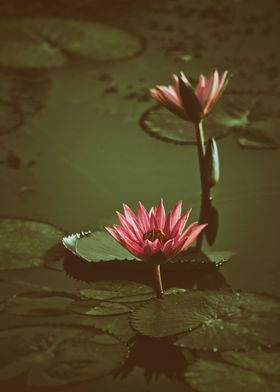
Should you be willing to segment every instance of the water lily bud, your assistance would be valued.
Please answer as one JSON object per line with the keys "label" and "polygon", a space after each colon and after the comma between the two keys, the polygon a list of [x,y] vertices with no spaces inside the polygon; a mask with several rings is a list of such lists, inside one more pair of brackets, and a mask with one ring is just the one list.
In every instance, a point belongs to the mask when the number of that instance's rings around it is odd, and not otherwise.
{"label": "water lily bud", "polygon": [[220,170],[219,159],[218,150],[216,142],[214,138],[210,138],[207,143],[204,161],[205,163],[205,177],[207,184],[210,188],[217,184],[219,180],[220,174]]}

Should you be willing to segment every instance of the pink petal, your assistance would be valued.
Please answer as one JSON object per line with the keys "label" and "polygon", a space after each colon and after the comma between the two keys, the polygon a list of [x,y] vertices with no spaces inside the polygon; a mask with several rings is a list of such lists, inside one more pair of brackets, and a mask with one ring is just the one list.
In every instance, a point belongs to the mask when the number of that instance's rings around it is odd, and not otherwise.
{"label": "pink petal", "polygon": [[141,247],[142,241],[141,242],[137,239],[134,239],[131,235],[131,231],[128,231],[121,226],[115,225],[113,225],[114,228],[117,234],[118,234],[122,241],[127,242],[131,241],[135,243],[138,243]]}
{"label": "pink petal", "polygon": [[126,218],[128,222],[137,221],[137,218],[133,211],[125,204],[123,204],[123,208],[125,217]]}
{"label": "pink petal", "polygon": [[203,107],[204,108],[208,101],[209,97],[210,93],[211,94],[214,78],[214,76],[216,69],[214,69],[211,73],[208,78],[206,78],[205,82],[206,84],[203,96],[201,103]]}
{"label": "pink petal", "polygon": [[171,239],[167,241],[164,245],[162,249],[162,252],[166,254],[167,258],[168,258],[171,253],[173,248],[174,241],[175,240]]}
{"label": "pink petal", "polygon": [[176,224],[172,230],[171,235],[171,237],[175,237],[182,234],[182,230],[183,231],[188,219],[192,209],[190,209],[184,213],[182,217],[178,220]]}
{"label": "pink petal", "polygon": [[143,259],[144,254],[143,250],[140,246],[135,243],[128,241],[126,241],[126,242],[122,244],[128,251],[137,257],[141,259]]}
{"label": "pink petal", "polygon": [[159,240],[157,238],[154,242],[148,241],[148,245],[150,248],[151,254],[157,253],[157,252],[161,251],[161,248],[162,246]]}
{"label": "pink petal", "polygon": [[171,227],[171,212],[169,212],[166,219],[164,229],[163,228],[164,233],[168,239],[169,238],[170,238],[172,228]]}
{"label": "pink petal", "polygon": [[198,84],[196,89],[195,92],[196,95],[198,99],[201,104],[203,103],[203,99],[204,93],[206,86],[206,78],[201,74],[199,78]]}
{"label": "pink petal", "polygon": [[165,223],[165,211],[163,203],[163,199],[161,198],[160,202],[157,208],[156,215],[157,227],[161,230],[163,230]]}
{"label": "pink petal", "polygon": [[120,238],[118,234],[114,231],[115,230],[109,227],[105,226],[104,227],[105,229],[116,241],[120,242]]}
{"label": "pink petal", "polygon": [[205,102],[203,113],[206,114],[208,113],[210,109],[213,105],[215,101],[215,97],[217,93],[219,85],[219,75],[217,70],[215,69],[213,73],[213,75],[211,79],[211,83],[209,83],[209,90],[207,90],[207,94],[205,91],[205,97],[206,95],[207,102]]}
{"label": "pink petal", "polygon": [[146,210],[140,201],[139,200],[138,207],[138,218],[139,224],[141,227],[143,231],[144,234],[150,230],[151,230],[150,225],[150,219]]}
{"label": "pink petal", "polygon": [[125,231],[129,232],[133,240],[137,240],[142,241],[143,235],[137,228],[137,227],[134,221],[130,222],[128,222],[126,218],[120,213],[118,211],[116,212],[121,225],[127,230]]}
{"label": "pink petal", "polygon": [[181,216],[182,201],[178,201],[175,206],[171,213],[171,231]]}
{"label": "pink petal", "polygon": [[174,240],[174,245],[173,247],[176,252],[180,251],[180,249],[181,247],[191,234],[193,230],[197,227],[197,223],[199,222],[194,222],[188,227],[182,235],[178,235]]}
{"label": "pink petal", "polygon": [[183,245],[181,249],[182,250],[186,249],[197,237],[200,233],[207,225],[208,224],[204,224],[197,226],[191,233],[189,237]]}

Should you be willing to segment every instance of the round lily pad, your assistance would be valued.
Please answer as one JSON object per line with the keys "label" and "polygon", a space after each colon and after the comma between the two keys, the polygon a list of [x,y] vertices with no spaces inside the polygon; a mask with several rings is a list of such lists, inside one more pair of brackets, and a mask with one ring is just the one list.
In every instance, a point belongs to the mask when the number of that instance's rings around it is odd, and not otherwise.
{"label": "round lily pad", "polygon": [[143,334],[154,337],[160,337],[176,335],[185,331],[184,335],[179,338],[175,344],[181,347],[202,350],[211,350],[248,349],[264,345],[268,346],[280,342],[280,304],[277,299],[264,295],[249,293],[240,293],[201,291],[190,292],[166,296],[161,299],[152,300],[134,311],[131,317],[131,322],[134,329]]}
{"label": "round lily pad", "polygon": [[0,358],[0,380],[7,380],[25,374],[26,376],[26,382],[28,386],[56,386],[79,382],[96,378],[109,373],[120,366],[124,361],[127,355],[127,350],[123,344],[101,344],[97,342],[100,334],[92,329],[60,326],[34,326],[30,327],[23,327],[0,331],[0,351],[6,354]]}
{"label": "round lily pad", "polygon": [[223,391],[232,392],[277,392],[280,388],[280,382],[278,381],[271,380],[261,375],[245,369],[215,361],[199,360],[190,366],[185,374],[185,381],[189,384],[196,390],[200,392],[225,392]]}
{"label": "round lily pad", "polygon": [[[167,142],[184,145],[185,144],[196,144],[196,135],[194,125],[193,123],[185,121],[179,117],[178,117],[163,107],[159,106],[153,106],[144,113],[140,119],[140,124],[143,130],[152,136]],[[226,136],[231,132],[230,128],[224,126],[222,119],[217,114],[216,116],[212,114],[204,120],[204,134],[206,142],[211,137],[217,139]]]}
{"label": "round lily pad", "polygon": [[28,220],[12,218],[0,218],[0,270],[8,270],[32,268],[40,266],[46,261],[60,258],[62,254],[62,250],[60,246],[60,242],[63,235],[62,231],[51,225],[44,223]]}
{"label": "round lily pad", "polygon": [[[279,134],[280,120],[279,114],[280,94],[266,93],[226,93],[221,99],[209,115],[203,120],[205,137],[206,142],[211,137],[216,139],[225,136],[234,131],[240,146],[245,148],[264,149],[280,148],[280,138]],[[152,136],[156,137],[165,141],[172,142],[179,144],[196,144],[196,138],[193,124],[185,121],[176,116],[161,106],[151,107],[140,119],[141,127]]]}
{"label": "round lily pad", "polygon": [[[97,232],[92,232],[73,234],[63,238],[63,243],[65,247],[77,256],[89,262],[114,261],[127,261],[137,263],[144,263],[137,259],[129,252],[118,243],[105,231],[95,231]],[[214,252],[210,251],[206,254],[199,251],[193,247],[184,252],[180,253],[177,257],[170,261],[170,263],[187,263],[191,262],[206,263],[213,263],[220,267],[224,262],[229,260],[235,253],[227,251]]]}
{"label": "round lily pad", "polygon": [[93,300],[80,300],[76,301],[71,305],[70,310],[76,313],[92,316],[107,316],[125,314],[130,312],[132,310],[128,306],[121,304],[110,302],[101,302]]}
{"label": "round lily pad", "polygon": [[104,231],[98,231],[96,232],[88,233],[84,236],[80,234],[74,234],[67,237],[63,238],[63,245],[76,255],[90,262],[110,261],[115,260],[135,260],[135,256],[130,253],[112,238],[109,234]]}
{"label": "round lily pad", "polygon": [[150,287],[143,284],[138,283],[129,281],[119,281],[99,281],[92,283],[90,289],[82,289],[80,292],[81,295],[87,298],[91,298],[97,300],[104,300],[116,302],[136,302],[141,301],[155,297],[155,293]]}
{"label": "round lily pad", "polygon": [[227,105],[229,109],[231,104],[235,113],[231,113],[228,108],[229,115],[235,115],[235,119],[239,121],[235,126],[236,135],[238,143],[242,148],[265,149],[272,149],[280,147],[280,137],[279,133],[280,121],[279,112],[280,94],[236,94],[228,98]]}
{"label": "round lily pad", "polygon": [[36,292],[32,293],[26,293],[11,299],[6,306],[5,311],[12,314],[30,316],[60,316],[69,313],[68,308],[74,301],[73,299],[65,296],[53,294],[44,293],[40,292]]}
{"label": "round lily pad", "polygon": [[121,341],[127,343],[129,339],[131,339],[136,333],[131,327],[129,321],[129,315],[117,315],[119,316],[95,317],[89,317],[81,322],[81,324],[87,327],[94,327],[112,335]]}
{"label": "round lily pad", "polygon": [[0,134],[8,132],[15,129],[22,124],[22,116],[20,112],[12,105],[8,103],[0,101]]}
{"label": "round lily pad", "polygon": [[134,55],[142,49],[142,44],[139,38],[129,32],[118,27],[111,26],[96,22],[90,22],[67,19],[42,18],[26,19],[23,18],[0,22],[0,65],[19,68],[44,68],[62,66],[67,62],[67,55],[76,55],[85,57],[99,61],[109,61],[125,59]]}

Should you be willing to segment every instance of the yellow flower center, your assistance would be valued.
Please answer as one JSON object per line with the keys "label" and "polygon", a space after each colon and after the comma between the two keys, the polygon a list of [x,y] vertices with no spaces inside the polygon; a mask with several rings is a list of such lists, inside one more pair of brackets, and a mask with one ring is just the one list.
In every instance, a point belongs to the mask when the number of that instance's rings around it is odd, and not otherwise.
{"label": "yellow flower center", "polygon": [[148,240],[152,242],[156,240],[157,238],[163,245],[166,241],[166,237],[164,233],[160,230],[158,229],[154,229],[149,231],[143,235],[143,240]]}

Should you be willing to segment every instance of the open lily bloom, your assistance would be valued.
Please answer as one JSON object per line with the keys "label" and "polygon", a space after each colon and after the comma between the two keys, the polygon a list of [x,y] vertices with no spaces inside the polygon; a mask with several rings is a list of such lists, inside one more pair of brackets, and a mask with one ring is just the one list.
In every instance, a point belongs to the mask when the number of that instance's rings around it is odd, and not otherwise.
{"label": "open lily bloom", "polygon": [[149,214],[140,201],[138,204],[138,211],[137,216],[125,203],[123,206],[125,214],[117,213],[121,225],[114,225],[113,228],[104,227],[114,238],[117,241],[131,253],[144,261],[159,264],[171,259],[184,250],[194,241],[206,224],[200,225],[195,222],[185,229],[186,224],[191,210],[186,211],[181,217],[182,200],[175,205],[173,210],[168,213],[166,218],[165,211],[162,198],[159,205],[151,208]]}
{"label": "open lily bloom", "polygon": [[185,75],[181,72],[180,76],[173,75],[173,82],[171,86],[158,86],[150,90],[152,96],[164,106],[171,111],[184,119],[197,122],[207,115],[217,101],[220,97],[228,81],[228,71],[226,71],[220,76],[217,69],[214,69],[211,73],[208,78],[201,74],[195,91]]}

